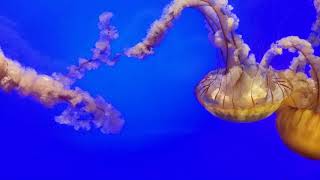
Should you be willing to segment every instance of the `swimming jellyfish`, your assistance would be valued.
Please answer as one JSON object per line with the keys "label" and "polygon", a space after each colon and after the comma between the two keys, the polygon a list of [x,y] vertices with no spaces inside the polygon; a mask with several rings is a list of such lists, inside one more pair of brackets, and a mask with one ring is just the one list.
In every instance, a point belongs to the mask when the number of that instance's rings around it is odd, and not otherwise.
{"label": "swimming jellyfish", "polygon": [[[126,56],[133,57],[142,58],[153,53],[153,47],[157,44],[172,25],[173,21],[178,18],[183,9],[190,7],[199,10],[204,16],[210,32],[209,37],[217,48],[221,50],[226,67],[209,72],[199,84],[196,89],[197,98],[202,105],[212,114],[224,119],[239,122],[250,122],[259,120],[268,116],[277,110],[283,101],[291,92],[292,86],[287,80],[280,77],[279,72],[275,70],[263,59],[260,64],[256,62],[254,54],[250,53],[250,47],[243,41],[242,36],[235,32],[239,25],[239,20],[236,15],[231,12],[233,7],[229,5],[227,0],[175,0],[165,8],[162,17],[154,22],[145,38],[136,45],[126,51]],[[267,58],[268,54],[263,58]]]}
{"label": "swimming jellyfish", "polygon": [[[281,138],[288,147],[301,155],[314,159],[320,159],[320,112],[319,114],[320,106],[320,86],[319,82],[320,74],[319,75],[320,67],[320,57],[313,55],[314,51],[311,45],[308,41],[297,38],[289,38],[291,37],[281,39],[274,48],[289,48],[293,51],[298,51],[300,55],[294,59],[290,69],[284,75],[290,82],[294,84],[293,91],[286,100],[285,99],[282,105],[277,112],[277,128]],[[310,64],[311,68],[310,72],[311,76],[310,78],[303,72],[306,64]]]}
{"label": "swimming jellyfish", "polygon": [[[282,105],[277,112],[277,128],[281,138],[286,145],[291,149],[301,155],[308,158],[320,160],[320,86],[319,82],[320,78],[320,58],[314,55],[314,51],[313,47],[319,46],[319,37],[320,23],[319,19],[320,9],[320,0],[315,0],[314,5],[317,11],[317,18],[312,27],[312,31],[309,37],[308,41],[297,38],[293,39],[282,39],[276,44],[277,48],[289,48],[293,51],[299,51],[299,56],[293,59],[291,67],[284,75],[294,85],[293,90],[289,97],[285,99]],[[307,64],[311,67],[309,75],[304,72]]]}
{"label": "swimming jellyfish", "polygon": [[[239,122],[247,122],[256,121],[266,117],[276,111],[277,117],[277,128],[281,138],[288,147],[293,150],[304,156],[315,159],[320,159],[320,58],[314,55],[314,48],[320,45],[320,0],[313,1],[317,12],[317,19],[313,25],[311,33],[307,41],[296,36],[290,36],[283,38],[272,44],[270,49],[266,52],[259,63],[256,62],[255,57],[250,51],[249,46],[245,43],[240,35],[235,33],[239,25],[239,20],[236,15],[232,13],[232,9],[227,0],[174,0],[164,11],[162,17],[154,22],[145,38],[140,42],[126,51],[126,55],[130,57],[136,57],[141,59],[146,56],[154,53],[153,47],[158,44],[168,30],[184,9],[189,7],[198,9],[204,16],[210,32],[209,37],[213,43],[222,53],[226,67],[209,72],[196,88],[197,97],[201,104],[211,113],[221,118]],[[294,53],[298,53],[298,56],[293,59],[289,68],[285,70],[275,70],[269,65],[271,61],[275,56],[282,55],[284,50]],[[309,74],[305,73],[308,64],[312,67]]]}
{"label": "swimming jellyfish", "polygon": [[71,86],[74,81],[81,78],[86,71],[97,68],[100,61],[112,65],[115,63],[109,59],[109,41],[115,39],[117,36],[115,29],[108,24],[112,14],[105,13],[100,16],[99,29],[100,27],[100,37],[93,51],[93,56],[90,60],[80,59],[79,66],[71,66],[70,72],[66,75],[55,73],[51,76],[39,74],[33,69],[24,67],[19,63],[5,56],[5,54],[0,50],[0,88],[5,91],[16,91],[22,96],[29,96],[43,104],[50,107],[60,103],[65,103],[68,105],[61,115],[55,117],[56,122],[74,127],[76,130],[81,129],[89,130],[92,126],[101,129],[102,132],[107,134],[119,132],[124,124],[121,114],[111,104],[107,102],[101,97],[94,98],[87,92],[77,88],[72,89]]}

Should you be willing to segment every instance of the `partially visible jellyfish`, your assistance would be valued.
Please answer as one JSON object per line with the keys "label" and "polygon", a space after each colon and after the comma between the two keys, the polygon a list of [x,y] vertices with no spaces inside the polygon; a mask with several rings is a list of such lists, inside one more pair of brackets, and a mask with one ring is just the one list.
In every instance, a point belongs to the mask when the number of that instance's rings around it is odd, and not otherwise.
{"label": "partially visible jellyfish", "polygon": [[[320,83],[320,57],[314,55],[314,51],[313,47],[318,47],[320,42],[320,0],[314,0],[314,4],[317,14],[316,20],[313,24],[311,29],[312,31],[309,36],[308,41],[297,38],[284,38],[277,42],[272,49],[277,48],[283,49],[283,48],[299,52],[299,56],[294,58],[290,67],[283,75],[289,81],[294,84],[292,93],[284,100],[282,105],[277,112],[277,128],[281,138],[288,147],[299,154],[307,158],[320,160]],[[306,65],[310,65],[310,70],[309,75],[305,73],[306,69]]]}
{"label": "partially visible jellyfish", "polygon": [[173,21],[181,14],[182,10],[188,7],[196,8],[204,15],[210,31],[209,38],[213,41],[214,45],[220,49],[227,67],[209,72],[199,84],[196,89],[197,98],[202,105],[212,114],[224,119],[239,122],[250,122],[259,120],[268,116],[277,110],[283,101],[291,92],[292,86],[287,80],[280,77],[279,72],[270,67],[268,63],[263,60],[261,64],[257,63],[253,54],[249,53],[250,49],[248,45],[243,41],[242,36],[235,32],[239,24],[239,20],[236,15],[230,11],[234,8],[229,5],[227,0],[175,0],[165,9],[161,18],[153,23],[150,30],[145,38],[139,43],[126,51],[126,55],[130,57],[144,58],[145,56],[153,53],[153,48],[162,38],[166,32],[171,26]]}
{"label": "partially visible jellyfish", "polygon": [[[299,52],[299,56],[293,59],[290,69],[283,73],[283,77],[287,79],[293,84],[293,91],[284,101],[282,105],[277,112],[277,128],[281,138],[289,148],[303,156],[313,159],[320,159],[320,86],[319,82],[320,74],[320,57],[315,56],[312,46],[308,41],[295,37],[288,37],[280,40],[275,44],[272,47],[269,51],[273,52],[277,49],[288,49],[293,52],[295,51]],[[311,66],[310,74],[312,78],[309,78],[305,71],[306,63]]]}
{"label": "partially visible jellyfish", "polygon": [[6,57],[0,48],[0,88],[5,91],[16,91],[22,96],[29,96],[49,107],[53,106],[60,103],[65,103],[68,105],[65,111],[60,115],[55,118],[56,122],[74,127],[76,130],[81,129],[89,130],[93,127],[99,128],[104,133],[110,134],[119,132],[123,126],[124,121],[119,111],[116,110],[111,104],[107,102],[101,97],[94,98],[88,93],[79,88],[71,89],[71,85],[78,79],[82,78],[82,77],[86,71],[94,69],[99,66],[100,62],[103,62],[110,65],[114,65],[115,61],[109,60],[110,52],[110,41],[117,37],[117,33],[114,27],[110,26],[109,23],[112,14],[108,13],[105,13],[100,16],[100,21],[99,25],[100,31],[100,37],[93,51],[93,57],[89,60],[81,59],[78,66],[70,66],[70,72],[66,75],[55,73],[51,76],[40,74],[38,74],[34,69],[22,67],[18,62]]}

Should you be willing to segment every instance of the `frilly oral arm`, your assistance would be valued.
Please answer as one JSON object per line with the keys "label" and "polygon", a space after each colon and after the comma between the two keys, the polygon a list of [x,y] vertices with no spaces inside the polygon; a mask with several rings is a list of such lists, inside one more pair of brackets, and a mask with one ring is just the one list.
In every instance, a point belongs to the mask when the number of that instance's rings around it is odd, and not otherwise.
{"label": "frilly oral arm", "polygon": [[102,132],[107,133],[118,133],[122,127],[124,122],[119,112],[108,103],[104,101],[101,97],[95,98],[91,97],[88,93],[78,88],[73,90],[59,81],[50,76],[39,74],[33,69],[22,67],[19,63],[8,58],[0,50],[0,88],[6,91],[17,91],[22,96],[30,96],[41,103],[47,106],[52,106],[63,102],[68,104],[67,108],[60,116],[56,117],[56,122],[72,126],[76,129],[89,129],[93,126],[101,129]]}

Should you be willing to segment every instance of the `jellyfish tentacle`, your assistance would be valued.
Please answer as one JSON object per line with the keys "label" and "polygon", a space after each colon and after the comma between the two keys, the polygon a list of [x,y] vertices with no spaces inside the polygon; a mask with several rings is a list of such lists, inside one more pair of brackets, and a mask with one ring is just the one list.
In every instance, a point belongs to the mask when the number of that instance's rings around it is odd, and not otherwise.
{"label": "jellyfish tentacle", "polygon": [[294,72],[304,72],[305,70],[306,64],[306,60],[304,55],[300,53],[297,57],[294,57],[290,64],[289,69]]}
{"label": "jellyfish tentacle", "polygon": [[[231,68],[232,66],[229,60],[229,46],[230,42],[227,36],[227,30],[224,26],[223,22],[222,21],[224,16],[223,16],[221,12],[220,7],[217,7],[209,1],[208,1],[202,0],[210,5],[207,7],[209,8],[214,12],[217,17],[217,22],[215,22],[215,24],[217,28],[216,32],[221,32],[222,36],[221,35],[222,41],[224,43],[218,44],[218,48],[225,49],[221,51],[224,53],[225,62],[226,60],[227,69]],[[208,16],[206,12],[207,11],[202,10],[204,16]],[[200,10],[206,7],[199,7]],[[215,20],[213,19],[212,19],[213,21]],[[209,21],[208,23],[210,23]],[[219,47],[220,46],[222,47]]]}
{"label": "jellyfish tentacle", "polygon": [[[303,61],[307,61],[310,64],[312,72],[312,79],[315,81],[317,90],[318,89],[320,89],[320,84],[319,82],[320,78],[320,74],[318,73],[320,70],[319,66],[320,60],[320,58],[314,55],[314,50],[312,46],[307,40],[301,39],[299,37],[295,36],[290,36],[283,38],[278,41],[274,44],[272,44],[270,49],[266,52],[261,61],[260,65],[264,67],[268,67],[269,65],[270,60],[277,55],[281,55],[283,49],[287,49],[291,52],[299,51],[297,52],[300,53],[299,58],[295,58],[292,63],[292,66],[298,66],[296,65],[302,62],[302,67],[304,67],[305,66]],[[320,104],[320,91],[317,91],[316,104]],[[304,58],[300,57],[303,56]]]}
{"label": "jellyfish tentacle", "polygon": [[[317,98],[316,96],[317,102],[317,109],[320,110],[320,77],[319,70],[320,70],[318,62],[319,64],[320,62],[320,58],[314,55],[313,54],[313,53],[308,54],[308,52],[303,52],[305,51],[300,50],[303,55],[308,62],[310,64],[312,73],[311,72],[312,77],[315,81],[317,89]],[[295,48],[299,49],[299,48],[295,46]]]}
{"label": "jellyfish tentacle", "polygon": [[[234,65],[239,65],[239,59],[247,59],[248,56],[249,46],[244,43],[240,35],[236,35],[234,32],[238,25],[238,19],[235,14],[231,13],[232,7],[228,5],[228,1],[224,0],[217,0],[213,1],[205,0],[188,0],[184,1],[180,0],[175,0],[164,10],[163,14],[159,20],[157,20],[152,24],[150,29],[145,38],[134,46],[126,50],[125,54],[130,57],[136,57],[140,59],[144,58],[147,55],[153,54],[153,48],[162,38],[171,26],[173,21],[178,18],[181,13],[183,9],[190,7],[198,9],[202,12],[207,20],[208,25],[212,27],[210,28],[215,32],[213,36],[216,42],[215,43],[222,51],[229,67],[232,67]],[[213,15],[216,18],[212,18]]]}
{"label": "jellyfish tentacle", "polygon": [[154,21],[151,27],[146,36],[143,40],[127,50],[126,50],[125,54],[129,57],[135,57],[141,59],[147,55],[150,55],[154,53],[153,51],[153,47],[157,44],[158,44],[164,35],[172,25],[173,21],[179,17],[182,11],[186,8],[206,5],[207,4],[199,0],[174,0],[164,9],[161,18],[158,20]]}
{"label": "jellyfish tentacle", "polygon": [[153,48],[162,38],[171,26],[174,20],[179,17],[183,9],[190,7],[198,9],[204,16],[208,25],[212,31],[212,38],[214,39],[214,43],[221,51],[227,65],[226,73],[232,66],[238,66],[241,64],[255,64],[255,59],[253,54],[249,54],[250,48],[242,39],[241,35],[236,34],[235,31],[237,29],[239,21],[236,15],[231,12],[233,8],[229,5],[227,0],[174,0],[165,9],[160,19],[155,21],[154,22],[146,36],[142,41],[125,51],[125,55],[129,57],[135,57],[141,59],[148,55],[153,54]]}
{"label": "jellyfish tentacle", "polygon": [[22,66],[17,62],[5,57],[5,56],[0,50],[0,88],[6,91],[17,91],[22,96],[30,96],[41,103],[50,107],[62,102],[68,103],[68,107],[61,115],[56,117],[56,121],[62,124],[66,124],[72,126],[76,129],[89,129],[93,126],[100,128],[102,132],[109,133],[115,133],[119,131],[123,124],[123,120],[119,112],[110,104],[106,102],[100,97],[96,98],[91,97],[88,93],[77,88],[74,91],[59,81],[50,76],[39,74],[34,70],[30,68],[26,68]]}
{"label": "jellyfish tentacle", "polygon": [[308,39],[308,40],[314,47],[318,47],[320,44],[320,0],[314,0],[314,5],[316,12],[316,19],[314,23],[312,24],[311,31],[312,31],[309,36]]}
{"label": "jellyfish tentacle", "polygon": [[237,16],[232,12],[233,8],[231,5],[228,5],[228,1],[224,1],[219,3],[217,1],[203,0],[202,1],[208,2],[209,6],[205,6],[197,7],[204,16],[209,28],[209,36],[213,43],[223,52],[226,63],[229,68],[233,66],[243,64],[245,65],[256,64],[254,54],[250,53],[249,54],[250,48],[243,40],[241,35],[237,34],[236,31],[239,25],[239,20]]}
{"label": "jellyfish tentacle", "polygon": [[98,27],[100,32],[99,33],[99,38],[96,42],[94,48],[91,49],[92,53],[91,58],[79,58],[78,65],[72,65],[68,67],[67,66],[68,72],[67,74],[53,73],[53,77],[57,80],[64,83],[66,86],[70,86],[76,82],[76,80],[82,79],[86,72],[97,69],[101,64],[105,64],[110,67],[114,66],[118,61],[123,54],[121,53],[116,53],[114,56],[111,50],[111,42],[115,40],[119,37],[119,33],[115,27],[111,25],[111,19],[114,15],[110,12],[103,12],[99,17]]}
{"label": "jellyfish tentacle", "polygon": [[[309,56],[312,55],[314,51],[311,45],[308,41],[301,39],[297,36],[288,36],[277,41],[277,42],[272,44],[269,50],[267,50],[262,59],[260,62],[260,66],[265,67],[263,68],[268,68],[271,60],[276,56],[278,55],[282,55],[283,51],[283,49],[286,49],[290,51],[288,52],[293,52],[297,51],[301,53],[303,53]],[[292,66],[295,70],[294,66],[297,66],[298,60],[304,60],[300,58],[299,59],[295,59],[293,63],[292,62]]]}
{"label": "jellyfish tentacle", "polygon": [[[234,62],[230,61],[231,50],[229,46],[231,46],[231,42],[228,37],[228,31],[229,31],[227,26],[225,26],[225,22],[227,22],[226,18],[229,18],[224,15],[223,15],[221,11],[221,7],[217,7],[217,5],[210,2],[211,1],[207,1],[203,0],[209,4],[209,6],[207,7],[200,7],[198,8],[206,18],[208,25],[212,22],[214,22],[216,28],[212,28],[210,29],[213,36],[215,45],[222,50],[226,64],[228,70],[230,68],[233,66],[233,63],[239,65],[240,63],[234,59]],[[207,20],[210,19],[211,21]]]}

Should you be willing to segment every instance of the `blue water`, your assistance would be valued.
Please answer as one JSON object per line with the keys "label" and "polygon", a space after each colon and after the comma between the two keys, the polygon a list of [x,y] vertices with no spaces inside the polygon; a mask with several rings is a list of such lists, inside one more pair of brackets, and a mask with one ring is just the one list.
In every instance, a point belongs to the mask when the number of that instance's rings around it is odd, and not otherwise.
{"label": "blue water", "polygon": [[[61,107],[47,108],[29,98],[22,98],[15,93],[0,92],[0,141],[0,179],[114,179],[128,179],[151,180],[155,179],[234,180],[296,180],[320,180],[320,162],[306,159],[288,150],[282,143],[277,134],[274,115],[260,122],[247,124],[237,124],[223,121],[210,115],[197,101],[194,94],[194,88],[207,72],[216,67],[221,63],[217,52],[208,40],[203,18],[197,11],[188,8],[175,24],[174,28],[169,32],[160,46],[156,48],[156,54],[142,62],[134,59],[124,58],[113,68],[104,67],[90,73],[76,85],[88,91],[93,95],[101,95],[113,103],[123,114],[127,122],[121,134],[108,136],[101,133],[97,130],[87,132],[74,130],[54,122],[54,116],[61,112]],[[18,60],[23,64],[34,68],[43,73],[66,72],[65,67],[76,62],[78,57],[90,56],[90,49],[98,37],[97,20],[100,13],[107,10],[115,14],[113,24],[119,29],[120,37],[112,46],[117,51],[129,47],[143,38],[151,22],[160,16],[163,8],[170,0],[104,0],[77,1],[59,0],[31,0],[27,1],[13,0],[2,0],[1,4],[0,19],[0,43],[10,56]],[[243,0],[239,1],[231,0],[231,4],[235,7],[234,11],[240,18],[240,32],[259,60],[271,43],[285,36],[296,35],[306,39],[310,31],[310,27],[315,17],[312,0]],[[288,67],[291,55],[275,59],[273,65],[277,68]]]}

